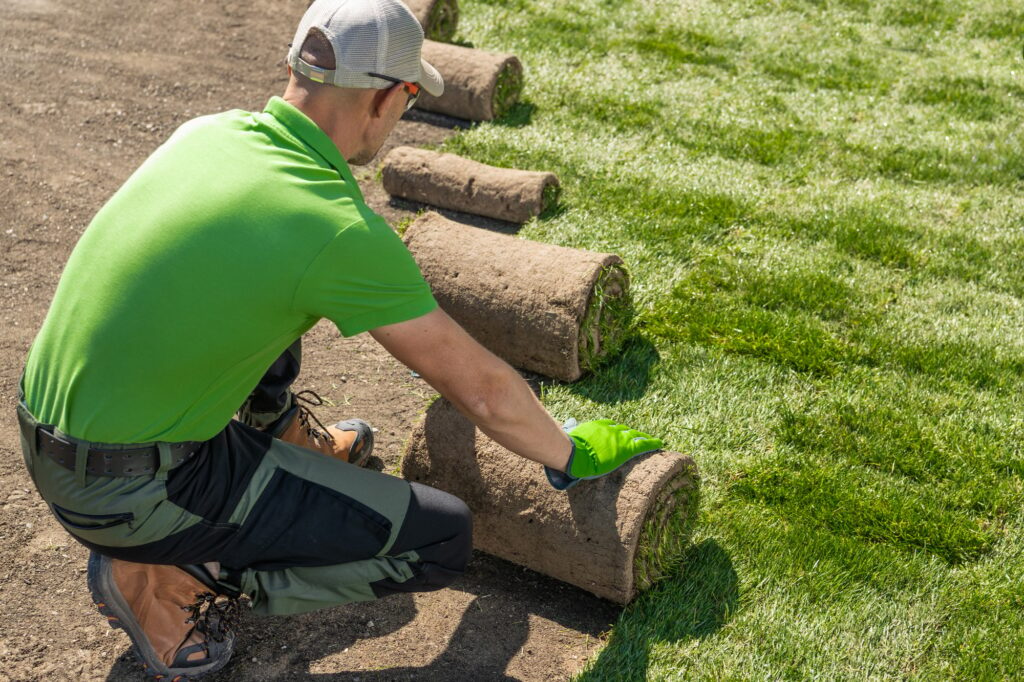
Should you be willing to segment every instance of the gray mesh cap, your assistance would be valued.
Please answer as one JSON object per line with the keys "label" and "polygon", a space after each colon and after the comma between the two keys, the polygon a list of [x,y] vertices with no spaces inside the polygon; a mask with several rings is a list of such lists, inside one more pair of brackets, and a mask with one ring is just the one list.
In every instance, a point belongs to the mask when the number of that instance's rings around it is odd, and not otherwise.
{"label": "gray mesh cap", "polygon": [[[288,55],[288,62],[292,69],[316,82],[328,83],[339,87],[380,89],[393,86],[394,82],[369,75],[378,74],[397,80],[417,83],[431,95],[440,96],[444,88],[442,77],[436,69],[420,57],[424,35],[422,27],[408,8],[398,0],[316,0],[306,11],[300,22]],[[301,47],[310,30],[315,28],[322,32],[332,46],[337,68],[330,70],[311,65],[300,58]]]}

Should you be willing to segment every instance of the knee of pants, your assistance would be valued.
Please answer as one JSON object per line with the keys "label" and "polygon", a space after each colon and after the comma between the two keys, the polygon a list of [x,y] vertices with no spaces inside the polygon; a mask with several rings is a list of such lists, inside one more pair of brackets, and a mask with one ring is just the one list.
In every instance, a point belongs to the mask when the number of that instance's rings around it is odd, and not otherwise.
{"label": "knee of pants", "polygon": [[452,496],[458,504],[454,506],[457,512],[457,521],[452,525],[456,533],[452,541],[455,545],[452,555],[452,564],[449,568],[463,574],[471,558],[473,545],[472,536],[472,513],[466,504],[459,498]]}
{"label": "knee of pants", "polygon": [[467,505],[459,498],[443,491],[416,483],[411,483],[412,493],[406,519],[393,548],[392,554],[414,549],[422,562],[436,565],[456,575],[463,573],[472,555],[472,515]]}

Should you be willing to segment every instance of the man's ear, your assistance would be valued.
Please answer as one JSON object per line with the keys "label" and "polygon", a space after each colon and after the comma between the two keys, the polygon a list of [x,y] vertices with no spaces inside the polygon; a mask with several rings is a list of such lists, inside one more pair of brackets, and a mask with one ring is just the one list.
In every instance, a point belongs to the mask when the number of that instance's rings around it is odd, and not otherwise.
{"label": "man's ear", "polygon": [[395,84],[392,87],[376,90],[372,99],[371,112],[373,118],[381,118],[391,105],[391,98],[405,93],[402,84]]}

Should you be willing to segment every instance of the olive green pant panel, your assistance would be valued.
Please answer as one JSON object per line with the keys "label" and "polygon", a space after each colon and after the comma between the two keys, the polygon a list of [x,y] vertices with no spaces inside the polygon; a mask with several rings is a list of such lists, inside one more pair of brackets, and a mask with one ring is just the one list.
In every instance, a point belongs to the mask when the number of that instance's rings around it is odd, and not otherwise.
{"label": "olive green pant panel", "polygon": [[294,399],[290,398],[283,408],[270,412],[261,412],[254,409],[250,400],[247,400],[239,410],[236,417],[243,423],[254,428],[262,430],[266,430],[280,419],[294,404]]}
{"label": "olive green pant panel", "polygon": [[271,571],[245,570],[242,575],[242,590],[251,597],[254,612],[263,615],[289,615],[303,613],[341,604],[378,599],[371,587],[371,583],[388,579],[401,583],[413,577],[412,564],[420,559],[414,550],[394,557],[382,557],[328,566],[294,568]]}
{"label": "olive green pant panel", "polygon": [[243,524],[251,511],[256,505],[274,474],[280,470],[338,492],[363,504],[387,518],[391,525],[389,537],[377,556],[386,555],[393,544],[404,521],[411,494],[408,483],[403,479],[353,465],[290,443],[274,439],[229,519],[229,523]]}
{"label": "olive green pant panel", "polygon": [[[128,477],[84,476],[84,486],[77,475],[49,457],[38,453],[35,445],[27,435],[23,435],[23,444],[33,477],[40,494],[50,505],[59,522],[73,535],[93,544],[111,547],[130,547],[148,544],[189,528],[201,521],[199,517],[167,500],[166,483],[151,476]],[[119,518],[125,522],[113,524],[112,520]]]}

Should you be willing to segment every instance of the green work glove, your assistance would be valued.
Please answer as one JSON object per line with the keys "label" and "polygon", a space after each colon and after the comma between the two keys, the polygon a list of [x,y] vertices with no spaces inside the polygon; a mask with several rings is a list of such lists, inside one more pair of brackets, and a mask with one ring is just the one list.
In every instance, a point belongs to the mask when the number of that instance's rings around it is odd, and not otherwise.
{"label": "green work glove", "polygon": [[614,471],[634,457],[663,449],[662,441],[608,419],[602,419],[578,424],[574,418],[562,425],[573,444],[566,473],[544,467],[550,484],[558,490],[566,490],[577,484],[581,480],[598,478]]}

